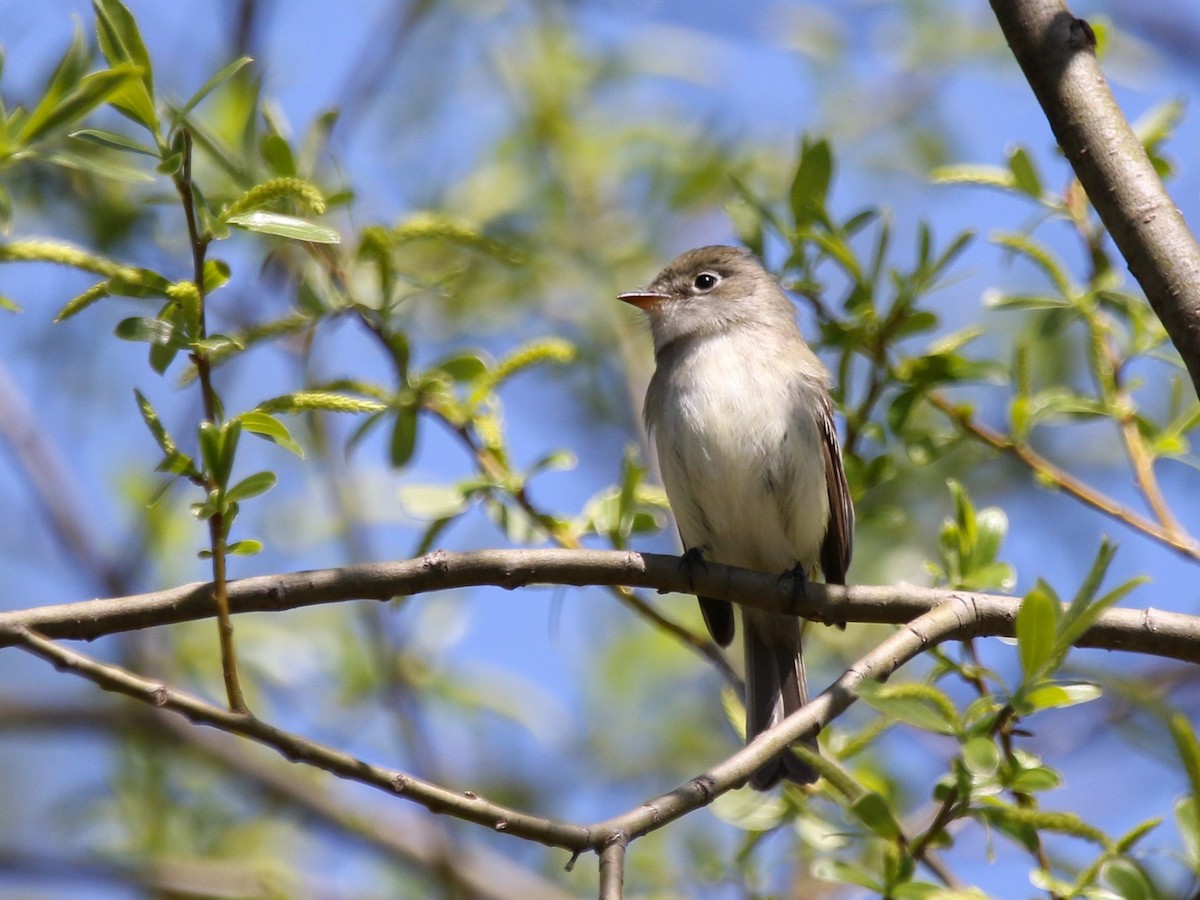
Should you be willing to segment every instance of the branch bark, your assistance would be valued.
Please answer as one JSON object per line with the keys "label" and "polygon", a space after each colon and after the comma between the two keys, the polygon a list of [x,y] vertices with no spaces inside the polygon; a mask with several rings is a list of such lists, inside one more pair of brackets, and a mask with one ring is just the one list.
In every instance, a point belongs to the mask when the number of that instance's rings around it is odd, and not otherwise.
{"label": "branch bark", "polygon": [[[382,802],[366,806],[332,789],[335,782],[311,779],[309,772],[282,767],[268,755],[251,752],[252,748],[228,734],[196,728],[181,717],[144,705],[87,703],[76,706],[44,705],[0,694],[0,718],[6,734],[50,729],[58,732],[85,729],[122,733],[132,729],[142,730],[161,746],[168,744],[184,747],[263,795],[270,802],[284,805],[321,826],[378,852],[384,859],[431,872],[446,864],[442,840],[444,830],[437,823],[414,812],[403,814]],[[474,841],[455,844],[453,862],[456,879],[471,896],[491,900],[570,900],[574,896],[532,870],[524,868],[505,855]],[[6,853],[0,848],[0,867]]]}
{"label": "branch bark", "polygon": [[1056,138],[1101,219],[1185,363],[1196,391],[1200,396],[1200,247],[1169,195],[1113,97],[1094,54],[1095,37],[1086,21],[1075,18],[1061,0],[991,0],[991,6],[1007,41],[1046,116]]}
{"label": "branch bark", "polygon": [[[459,553],[439,551],[410,560],[248,578],[228,583],[230,610],[235,613],[277,611],[356,599],[383,600],[430,591],[489,585],[511,590],[532,585],[624,585],[690,594],[697,593],[764,610],[791,613],[814,621],[905,624],[949,599],[968,601],[976,612],[952,637],[1011,636],[1021,598],[909,586],[838,586],[810,582],[794,588],[792,579],[708,562],[703,570],[681,566],[679,557],[635,552],[545,549],[541,550],[489,550]],[[110,634],[212,617],[211,584],[196,583],[153,593],[32,608],[0,614],[0,647],[22,643],[15,630],[28,628],[47,638],[90,640]],[[1103,614],[1077,645],[1139,653],[1190,662],[1200,662],[1200,617],[1149,609],[1112,609]]]}

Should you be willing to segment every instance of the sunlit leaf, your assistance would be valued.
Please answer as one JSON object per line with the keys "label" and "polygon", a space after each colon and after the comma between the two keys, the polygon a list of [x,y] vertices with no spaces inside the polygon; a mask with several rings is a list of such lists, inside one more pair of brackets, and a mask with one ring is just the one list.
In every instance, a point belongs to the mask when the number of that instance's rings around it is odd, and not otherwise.
{"label": "sunlit leaf", "polygon": [[303,241],[317,243],[340,243],[340,235],[332,228],[297,217],[261,210],[255,210],[232,216],[225,220],[228,224],[252,231]]}

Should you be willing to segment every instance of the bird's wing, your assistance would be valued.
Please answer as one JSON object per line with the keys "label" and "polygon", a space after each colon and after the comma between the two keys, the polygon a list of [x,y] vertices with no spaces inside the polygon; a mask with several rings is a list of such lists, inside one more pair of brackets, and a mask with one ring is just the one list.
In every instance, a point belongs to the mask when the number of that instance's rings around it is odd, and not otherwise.
{"label": "bird's wing", "polygon": [[829,522],[823,541],[820,555],[821,567],[826,583],[844,584],[852,553],[854,525],[854,510],[844,470],[841,450],[836,431],[831,403],[828,397],[821,397],[822,409],[817,418],[825,467],[825,480],[829,503]]}

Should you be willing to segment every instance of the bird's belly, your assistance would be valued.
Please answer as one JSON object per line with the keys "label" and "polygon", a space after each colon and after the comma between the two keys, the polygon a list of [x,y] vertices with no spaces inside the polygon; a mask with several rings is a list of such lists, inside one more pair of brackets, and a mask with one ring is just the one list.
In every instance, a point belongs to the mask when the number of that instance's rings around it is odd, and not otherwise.
{"label": "bird's belly", "polygon": [[828,519],[828,503],[824,483],[824,466],[814,421],[798,410],[795,399],[784,389],[786,381],[754,370],[730,371],[730,366],[693,366],[685,388],[676,391],[662,410],[663,419],[655,434],[663,480],[685,545],[700,548],[706,557],[718,562],[779,573],[799,563],[809,570],[815,564]]}

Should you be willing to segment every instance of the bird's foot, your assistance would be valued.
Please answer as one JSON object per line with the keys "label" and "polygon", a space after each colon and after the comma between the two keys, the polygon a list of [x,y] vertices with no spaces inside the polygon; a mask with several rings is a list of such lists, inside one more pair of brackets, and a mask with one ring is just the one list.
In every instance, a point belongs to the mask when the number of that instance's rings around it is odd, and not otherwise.
{"label": "bird's foot", "polygon": [[804,602],[808,576],[802,563],[797,563],[796,565],[782,573],[779,577],[780,583],[785,579],[791,579],[791,595],[789,607],[785,611],[794,615],[796,610]]}
{"label": "bird's foot", "polygon": [[680,569],[686,573],[690,589],[694,592],[694,574],[698,570],[708,573],[706,562],[700,547],[693,547],[686,550],[680,558]]}

